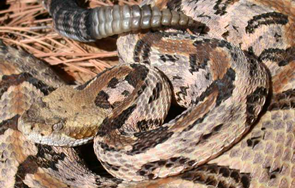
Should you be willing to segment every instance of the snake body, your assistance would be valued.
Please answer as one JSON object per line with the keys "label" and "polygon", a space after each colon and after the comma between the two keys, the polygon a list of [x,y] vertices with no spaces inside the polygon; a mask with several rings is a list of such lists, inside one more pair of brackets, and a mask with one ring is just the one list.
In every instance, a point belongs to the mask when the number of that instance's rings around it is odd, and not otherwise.
{"label": "snake body", "polygon": [[[118,48],[121,64],[103,72],[83,85],[75,87],[65,86],[50,69],[43,65],[36,71],[30,63],[43,64],[33,58],[2,45],[0,96],[1,153],[3,158],[0,167],[3,177],[0,184],[6,187],[150,187],[295,187],[294,175],[295,165],[294,106],[295,102],[294,79],[295,58],[294,35],[294,1],[289,0],[273,1],[256,0],[238,1],[184,1],[155,1],[150,3],[159,7],[167,5],[171,12],[180,10],[186,15],[190,16],[199,27],[192,29],[193,34],[175,30],[155,31],[142,34],[128,34],[118,39]],[[83,15],[91,15],[85,22],[90,23],[96,13],[91,10],[77,9],[73,6],[69,9],[73,22],[66,26],[61,15],[67,10],[55,8],[65,6],[61,1],[44,1],[55,21],[55,27],[60,33],[72,38],[81,40],[96,40],[97,36],[89,35],[81,39],[82,34],[93,32],[93,27],[84,27],[81,23]],[[118,179],[106,179],[92,173],[85,167],[73,149],[58,146],[83,144],[94,138],[94,151],[104,167]],[[187,109],[170,121],[163,123],[170,105],[170,100]],[[19,96],[21,102],[14,102],[15,96]],[[10,176],[15,176],[14,182],[6,179]],[[74,29],[82,33],[67,33]],[[73,5],[74,1],[63,1]],[[68,28],[67,32],[59,28]],[[30,140],[39,143],[34,145]],[[81,21],[74,25],[75,20]]]}

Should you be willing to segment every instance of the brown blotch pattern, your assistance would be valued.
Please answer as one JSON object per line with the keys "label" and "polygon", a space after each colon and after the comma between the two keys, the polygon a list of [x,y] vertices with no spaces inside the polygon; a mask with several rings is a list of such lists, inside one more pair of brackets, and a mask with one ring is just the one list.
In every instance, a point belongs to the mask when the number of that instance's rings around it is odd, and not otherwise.
{"label": "brown blotch pattern", "polygon": [[7,75],[18,74],[19,72],[16,67],[9,63],[10,62],[2,61],[1,59],[2,63],[0,63],[0,75]]}
{"label": "brown blotch pattern", "polygon": [[193,44],[192,40],[174,40],[165,38],[165,39],[162,40],[156,43],[153,43],[153,47],[157,49],[161,53],[165,54],[166,53],[170,54],[177,53],[180,55],[184,55],[185,56],[188,54],[192,52],[195,52],[196,50],[195,46]]}
{"label": "brown blotch pattern", "polygon": [[230,66],[230,59],[228,58],[228,54],[225,53],[225,52],[218,49],[214,49],[210,54],[210,66],[213,79],[213,80],[217,80],[223,78],[224,75],[226,74],[227,70]]}
{"label": "brown blotch pattern", "polygon": [[29,174],[33,174],[37,172],[38,168],[38,164],[36,162],[36,157],[34,156],[28,156],[18,167],[15,177],[16,184],[14,185],[18,186],[23,185],[23,181],[21,180],[24,180],[26,175]]}
{"label": "brown blotch pattern", "polygon": [[276,75],[272,78],[273,86],[273,91],[276,93],[280,92],[286,84],[290,82],[293,79],[295,79],[295,73],[294,75],[295,65],[295,60],[287,65]]}

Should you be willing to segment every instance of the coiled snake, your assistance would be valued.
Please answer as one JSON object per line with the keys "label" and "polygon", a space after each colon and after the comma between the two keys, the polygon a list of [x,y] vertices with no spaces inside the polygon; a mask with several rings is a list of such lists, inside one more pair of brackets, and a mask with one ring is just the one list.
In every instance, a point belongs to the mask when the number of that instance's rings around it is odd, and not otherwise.
{"label": "coiled snake", "polygon": [[[121,64],[103,72],[84,84],[75,88],[65,85],[50,68],[26,53],[1,44],[0,81],[0,174],[0,187],[295,187],[295,142],[294,113],[295,100],[294,81],[295,51],[294,42],[295,2],[291,0],[268,0],[168,1],[144,2],[160,8],[139,7],[135,8],[119,7],[89,10],[79,8],[74,1],[45,0],[45,6],[54,18],[56,29],[62,34],[77,40],[88,41],[118,33],[162,25],[189,25],[192,33],[177,29],[146,31],[120,36],[117,43]],[[59,146],[77,146],[93,139],[96,156],[111,175],[117,178],[108,179],[95,174],[88,170],[73,149]],[[171,102],[186,108],[182,113],[169,121],[164,121]],[[166,6],[169,10],[158,11]]]}

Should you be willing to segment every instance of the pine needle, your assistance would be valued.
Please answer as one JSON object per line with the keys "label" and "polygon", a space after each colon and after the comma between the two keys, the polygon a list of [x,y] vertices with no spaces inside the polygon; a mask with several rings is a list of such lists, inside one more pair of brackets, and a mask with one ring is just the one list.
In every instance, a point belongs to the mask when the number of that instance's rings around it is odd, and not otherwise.
{"label": "pine needle", "polygon": [[[8,0],[1,3],[0,12],[0,37],[6,44],[22,48],[37,57],[45,61],[51,66],[55,66],[64,70],[76,80],[81,83],[86,81],[101,71],[118,63],[118,60],[116,48],[116,38],[112,37],[98,41],[95,43],[82,43],[65,38],[59,35],[52,27],[52,19],[42,5],[38,0]],[[91,8],[99,6],[118,4],[121,5],[126,4],[131,5],[138,4],[138,1],[130,0],[119,0],[115,1],[107,0],[89,0],[88,3]],[[96,45],[99,43],[103,43],[105,45]],[[104,46],[104,49],[103,49],[98,46]]]}

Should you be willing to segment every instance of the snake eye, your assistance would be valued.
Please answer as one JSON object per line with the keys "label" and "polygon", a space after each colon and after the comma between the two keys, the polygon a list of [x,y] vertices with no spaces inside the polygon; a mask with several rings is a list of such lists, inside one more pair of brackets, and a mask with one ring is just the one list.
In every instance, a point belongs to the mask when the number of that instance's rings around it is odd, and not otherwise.
{"label": "snake eye", "polygon": [[29,117],[35,117],[36,114],[34,110],[32,109],[30,109],[26,111],[26,112],[27,117],[31,118]]}
{"label": "snake eye", "polygon": [[53,130],[56,131],[60,131],[63,127],[63,123],[65,122],[60,122],[53,125]]}
{"label": "snake eye", "polygon": [[39,103],[40,105],[40,107],[44,108],[48,105],[46,103],[41,100]]}

